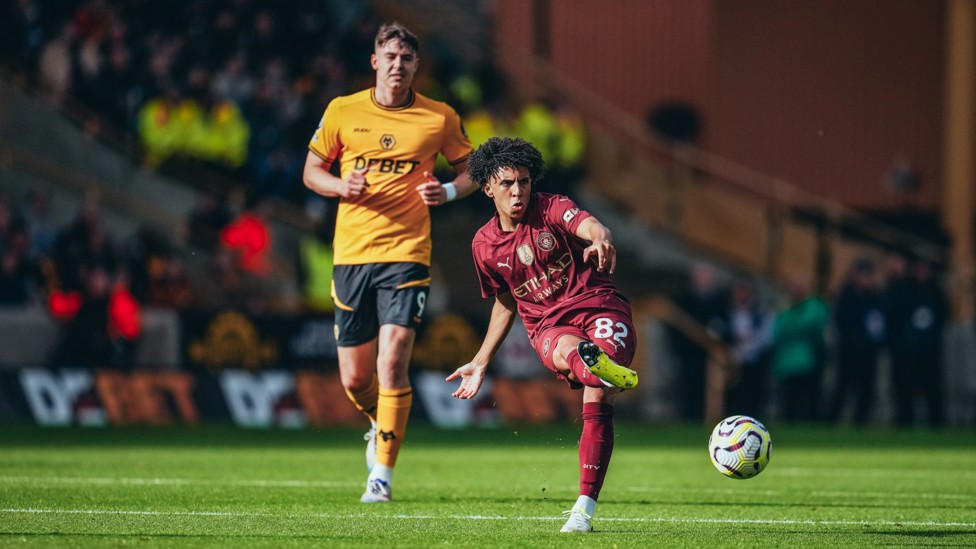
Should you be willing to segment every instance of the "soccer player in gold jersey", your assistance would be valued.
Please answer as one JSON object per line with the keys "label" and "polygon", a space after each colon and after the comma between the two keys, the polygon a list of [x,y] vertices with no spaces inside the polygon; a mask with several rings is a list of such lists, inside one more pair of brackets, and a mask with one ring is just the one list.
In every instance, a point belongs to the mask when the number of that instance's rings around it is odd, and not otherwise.
{"label": "soccer player in gold jersey", "polygon": [[[472,148],[457,113],[447,105],[419,94],[410,87],[419,66],[419,40],[407,29],[396,22],[379,28],[370,60],[376,75],[375,87],[330,101],[310,143],[303,175],[305,186],[320,195],[340,198],[335,231],[333,293],[340,377],[349,399],[369,418],[372,426],[367,435],[367,466],[370,470],[362,503],[386,502],[392,500],[392,473],[403,439],[413,397],[407,371],[417,326],[421,321],[429,289],[431,244],[429,208],[467,195],[478,188],[466,174],[467,160]],[[443,154],[458,173],[454,182],[442,183],[431,175],[437,154]],[[330,168],[338,161],[341,177],[330,174]]]}

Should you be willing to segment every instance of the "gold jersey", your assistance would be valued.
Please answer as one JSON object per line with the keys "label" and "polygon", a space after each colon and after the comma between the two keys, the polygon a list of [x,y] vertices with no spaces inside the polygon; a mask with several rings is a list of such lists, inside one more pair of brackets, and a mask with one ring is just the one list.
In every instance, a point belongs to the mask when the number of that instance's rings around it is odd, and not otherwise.
{"label": "gold jersey", "polygon": [[430,266],[431,247],[429,210],[415,189],[424,179],[424,172],[433,172],[438,151],[453,165],[464,162],[473,149],[457,113],[449,106],[414,92],[408,104],[395,108],[382,107],[375,100],[372,88],[348,96],[338,97],[330,102],[308,148],[330,166],[339,160],[341,177],[345,178],[352,170],[369,168],[366,179],[369,186],[360,197],[339,199],[334,248],[334,264],[351,265],[370,263],[415,262]]}

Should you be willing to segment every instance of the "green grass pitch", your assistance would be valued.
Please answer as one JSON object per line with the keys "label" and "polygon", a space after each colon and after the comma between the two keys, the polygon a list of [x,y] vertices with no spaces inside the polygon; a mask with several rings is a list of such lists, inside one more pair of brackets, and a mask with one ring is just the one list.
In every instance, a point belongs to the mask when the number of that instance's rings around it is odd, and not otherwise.
{"label": "green grass pitch", "polygon": [[749,547],[976,546],[976,435],[967,431],[834,430],[823,427],[771,427],[774,445],[770,467],[753,480],[723,478],[710,464],[705,447],[709,429],[696,426],[618,425],[615,452],[591,534],[560,534],[561,512],[571,506],[577,494],[577,425],[440,432],[415,421],[397,468],[393,504],[365,506],[357,502],[365,479],[361,432],[348,430],[250,431],[226,427],[85,430],[3,426],[0,439],[0,545],[55,546],[208,546],[547,547]]}

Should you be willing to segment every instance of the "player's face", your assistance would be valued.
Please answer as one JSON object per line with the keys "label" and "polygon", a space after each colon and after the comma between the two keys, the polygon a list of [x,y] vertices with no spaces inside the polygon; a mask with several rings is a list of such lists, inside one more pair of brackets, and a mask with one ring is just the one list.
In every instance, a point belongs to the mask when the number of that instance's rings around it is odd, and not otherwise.
{"label": "player's face", "polygon": [[499,169],[484,188],[485,194],[493,199],[502,224],[503,229],[512,230],[523,218],[530,201],[531,181],[528,169],[524,167],[516,168],[507,167]]}
{"label": "player's face", "polygon": [[371,65],[376,72],[377,86],[386,88],[394,92],[405,90],[410,87],[419,66],[419,58],[416,52],[409,46],[396,39],[391,39],[375,50],[371,57]]}

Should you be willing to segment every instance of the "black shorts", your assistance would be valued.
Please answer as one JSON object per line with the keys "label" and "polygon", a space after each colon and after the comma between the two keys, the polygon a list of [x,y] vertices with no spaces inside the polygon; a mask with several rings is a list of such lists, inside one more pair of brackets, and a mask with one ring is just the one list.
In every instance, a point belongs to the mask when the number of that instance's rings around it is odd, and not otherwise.
{"label": "black shorts", "polygon": [[332,295],[335,307],[335,335],[338,347],[358,346],[377,337],[380,325],[389,324],[415,328],[420,324],[429,292],[430,280],[429,267],[421,263],[376,263],[357,265],[338,265],[334,266]]}

